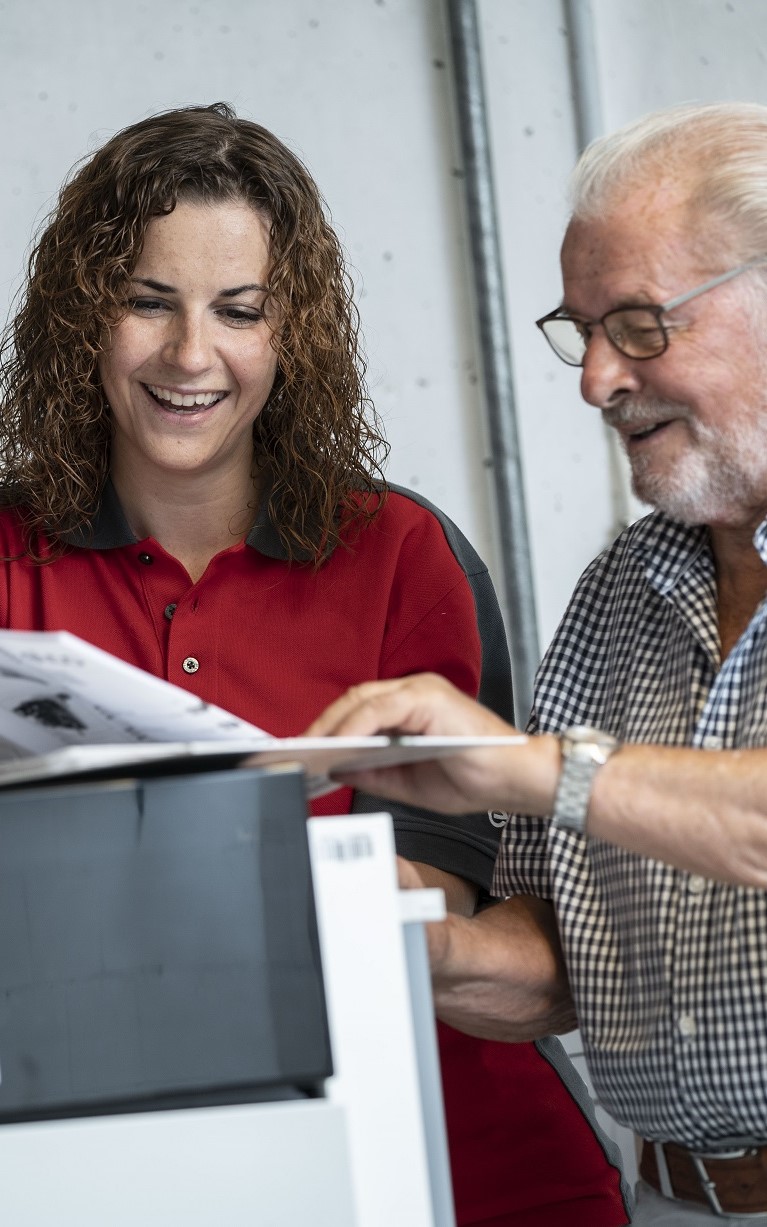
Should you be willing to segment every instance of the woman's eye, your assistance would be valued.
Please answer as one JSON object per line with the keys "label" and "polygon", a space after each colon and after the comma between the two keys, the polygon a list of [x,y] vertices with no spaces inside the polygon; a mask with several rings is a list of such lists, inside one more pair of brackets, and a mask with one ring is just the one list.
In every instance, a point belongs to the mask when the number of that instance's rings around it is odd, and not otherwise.
{"label": "woman's eye", "polygon": [[[236,327],[248,327],[258,323],[264,319],[264,314],[262,310],[254,307],[234,306],[226,306],[217,309],[216,313],[226,324]],[[145,317],[153,317],[170,312],[173,308],[171,303],[166,300],[160,299],[136,296],[128,300],[128,309],[133,313]]]}
{"label": "woman's eye", "polygon": [[128,306],[131,311],[143,315],[155,315],[169,309],[169,304],[163,300],[137,297],[129,299]]}
{"label": "woman's eye", "polygon": [[232,306],[219,309],[219,315],[227,322],[235,326],[244,327],[258,323],[264,318],[264,314],[262,310],[255,308],[248,308]]}

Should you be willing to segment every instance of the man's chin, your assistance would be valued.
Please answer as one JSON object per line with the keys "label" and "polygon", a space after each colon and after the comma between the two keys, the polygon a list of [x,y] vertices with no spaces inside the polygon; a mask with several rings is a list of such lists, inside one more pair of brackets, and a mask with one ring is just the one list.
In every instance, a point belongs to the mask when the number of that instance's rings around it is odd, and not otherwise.
{"label": "man's chin", "polygon": [[714,507],[710,492],[699,488],[691,489],[689,483],[683,483],[678,480],[651,475],[634,473],[632,477],[632,490],[637,499],[672,519],[689,526],[694,526],[709,523]]}
{"label": "man's chin", "polygon": [[710,527],[739,528],[752,522],[753,516],[751,508],[744,507],[743,498],[721,490],[716,490],[700,482],[694,488],[692,483],[646,477],[639,479],[635,476],[632,481],[632,489],[637,499],[664,514],[669,518],[690,527],[705,525]]}

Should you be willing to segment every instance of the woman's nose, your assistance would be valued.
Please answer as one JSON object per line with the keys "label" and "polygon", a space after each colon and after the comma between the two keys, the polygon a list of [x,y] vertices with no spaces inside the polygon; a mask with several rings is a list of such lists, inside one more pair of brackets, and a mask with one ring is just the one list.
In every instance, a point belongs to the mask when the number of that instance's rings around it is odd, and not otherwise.
{"label": "woman's nose", "polygon": [[179,369],[189,373],[195,373],[207,370],[213,362],[213,344],[204,318],[178,313],[173,319],[166,337],[164,347],[164,357],[167,362]]}
{"label": "woman's nose", "polygon": [[584,400],[600,409],[612,403],[616,397],[637,392],[642,384],[637,371],[637,362],[621,353],[608,339],[603,328],[599,327],[591,335],[582,364],[581,391]]}

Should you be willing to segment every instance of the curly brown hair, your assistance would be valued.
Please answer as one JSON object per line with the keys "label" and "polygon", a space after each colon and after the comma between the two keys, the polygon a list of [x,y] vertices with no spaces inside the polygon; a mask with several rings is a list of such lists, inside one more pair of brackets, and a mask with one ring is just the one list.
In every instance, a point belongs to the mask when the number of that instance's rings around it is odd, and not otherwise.
{"label": "curly brown hair", "polygon": [[389,451],[365,387],[365,362],[359,345],[359,321],[344,256],[316,184],[302,162],[267,129],[237,116],[226,103],[164,111],[124,129],[72,172],[30,258],[27,282],[19,308],[0,342],[0,464],[3,470],[4,500],[20,508],[27,526],[30,555],[39,557],[32,542],[40,531],[61,548],[62,536],[91,524],[108,474],[112,424],[97,368],[112,330],[125,313],[126,290],[151,219],[171,212],[179,200],[206,203],[243,200],[265,217],[270,231],[270,293],[282,322],[272,341],[278,357],[278,372],[269,399],[254,425],[254,466],[268,465],[271,481],[269,511],[289,558],[321,562],[340,543],[350,522],[363,523],[378,513],[386,488],[381,467]]}

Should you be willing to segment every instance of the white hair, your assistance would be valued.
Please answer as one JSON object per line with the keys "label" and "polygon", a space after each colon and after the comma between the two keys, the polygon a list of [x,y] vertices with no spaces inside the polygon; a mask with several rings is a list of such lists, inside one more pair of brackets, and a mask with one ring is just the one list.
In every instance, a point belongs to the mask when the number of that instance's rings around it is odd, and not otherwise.
{"label": "white hair", "polygon": [[688,193],[696,230],[695,239],[705,245],[709,236],[719,249],[724,244],[738,261],[767,253],[767,106],[752,103],[726,102],[709,104],[684,104],[653,112],[590,144],[581,156],[570,181],[572,216],[580,220],[593,219],[613,209],[622,192],[659,180],[678,181]]}

